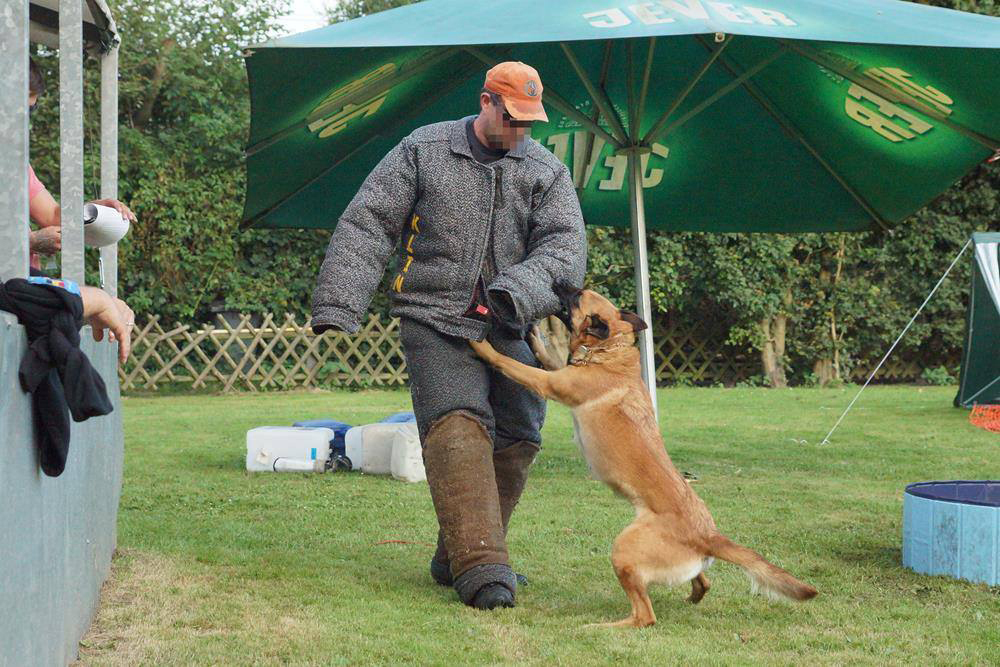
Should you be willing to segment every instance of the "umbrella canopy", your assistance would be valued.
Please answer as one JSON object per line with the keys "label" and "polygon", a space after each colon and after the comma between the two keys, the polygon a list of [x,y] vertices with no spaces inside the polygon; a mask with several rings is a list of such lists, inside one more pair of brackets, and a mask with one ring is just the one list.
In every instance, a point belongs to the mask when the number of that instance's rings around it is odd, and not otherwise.
{"label": "umbrella canopy", "polygon": [[370,168],[396,143],[418,125],[478,112],[478,93],[488,64],[517,59],[536,66],[543,80],[550,123],[536,125],[533,136],[565,160],[577,184],[586,221],[591,224],[626,224],[627,160],[621,148],[639,144],[649,227],[666,230],[787,232],[860,230],[903,220],[1000,147],[1000,20],[892,0],[750,0],[752,5],[694,0],[664,0],[637,4],[607,0],[427,1],[264,44],[246,52],[253,108],[245,221],[268,227],[332,227]]}
{"label": "umbrella canopy", "polygon": [[[898,222],[928,202],[980,162],[999,154],[1000,20],[893,0],[747,0],[749,4],[700,0],[562,0],[553,3],[534,0],[427,0],[419,3],[260,45],[246,51],[252,110],[245,223],[271,227],[332,227],[368,172],[400,139],[420,125],[475,113],[486,67],[504,60],[521,60],[538,68],[550,122],[536,126],[532,135],[556,154],[572,172],[587,224],[632,225],[639,316],[651,321],[645,239],[647,223],[655,229],[719,232],[781,232],[866,230]],[[641,336],[643,376],[651,390],[655,384],[651,330]]]}

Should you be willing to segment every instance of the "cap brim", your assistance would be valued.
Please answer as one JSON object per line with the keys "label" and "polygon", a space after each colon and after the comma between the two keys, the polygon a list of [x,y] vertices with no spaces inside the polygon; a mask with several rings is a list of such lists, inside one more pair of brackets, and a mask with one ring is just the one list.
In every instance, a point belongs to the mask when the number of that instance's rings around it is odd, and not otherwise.
{"label": "cap brim", "polygon": [[520,121],[535,121],[548,122],[548,118],[541,101],[533,102],[512,99],[509,97],[503,97],[504,104],[507,111],[513,119]]}

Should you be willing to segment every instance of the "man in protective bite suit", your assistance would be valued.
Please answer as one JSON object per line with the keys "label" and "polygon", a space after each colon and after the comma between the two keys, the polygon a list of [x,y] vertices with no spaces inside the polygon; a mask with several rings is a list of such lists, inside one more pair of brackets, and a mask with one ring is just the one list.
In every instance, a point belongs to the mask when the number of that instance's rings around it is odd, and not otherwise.
{"label": "man in protective bite suit", "polygon": [[401,318],[401,334],[429,486],[439,525],[438,547],[431,563],[431,576],[440,584],[453,585],[463,603],[481,609],[514,606],[518,580],[510,566],[506,542],[507,526],[539,447],[546,402],[490,368],[473,353],[466,341],[488,339],[500,353],[537,366],[525,336],[532,322],[559,311],[560,305],[551,285],[559,279],[582,285],[586,261],[586,239],[578,200],[567,167],[529,135],[532,122],[547,121],[538,72],[521,62],[504,62],[487,72],[477,116],[420,127],[400,142],[372,171],[341,217],[332,236],[313,297],[313,329],[357,332],[394,248],[399,248],[399,271],[392,283],[393,315]]}

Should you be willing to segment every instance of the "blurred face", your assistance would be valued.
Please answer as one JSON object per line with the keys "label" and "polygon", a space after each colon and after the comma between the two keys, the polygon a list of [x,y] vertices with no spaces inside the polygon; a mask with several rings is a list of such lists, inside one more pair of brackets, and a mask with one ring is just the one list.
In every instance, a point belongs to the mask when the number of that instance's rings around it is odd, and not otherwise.
{"label": "blurred face", "polygon": [[37,106],[38,98],[38,93],[29,93],[29,110],[33,112]]}
{"label": "blurred face", "polygon": [[497,95],[483,92],[481,96],[481,110],[480,117],[482,118],[484,131],[491,146],[506,150],[511,150],[531,136],[532,121],[519,121],[511,117],[506,110],[501,97]]}

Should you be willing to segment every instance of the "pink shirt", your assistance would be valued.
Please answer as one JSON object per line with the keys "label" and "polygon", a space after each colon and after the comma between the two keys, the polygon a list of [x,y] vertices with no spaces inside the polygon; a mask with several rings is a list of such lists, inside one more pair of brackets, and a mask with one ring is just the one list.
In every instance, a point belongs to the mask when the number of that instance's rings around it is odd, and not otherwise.
{"label": "pink shirt", "polygon": [[[29,190],[29,202],[40,193],[46,190],[45,186],[37,177],[33,169],[29,164],[28,168]],[[30,258],[30,263],[31,267],[38,269],[40,268],[40,260],[38,255],[34,253],[31,253]]]}

